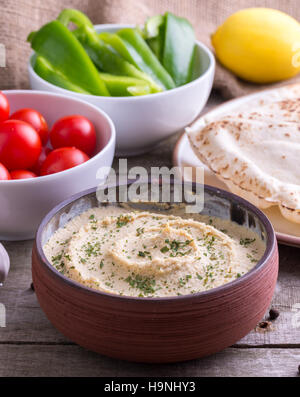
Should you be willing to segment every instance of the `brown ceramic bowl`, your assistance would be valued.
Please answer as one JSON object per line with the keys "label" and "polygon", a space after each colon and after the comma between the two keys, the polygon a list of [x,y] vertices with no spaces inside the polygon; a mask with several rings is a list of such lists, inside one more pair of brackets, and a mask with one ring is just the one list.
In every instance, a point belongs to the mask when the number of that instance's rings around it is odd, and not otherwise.
{"label": "brown ceramic bowl", "polygon": [[264,214],[250,203],[231,193],[205,185],[204,195],[205,203],[202,213],[229,219],[253,230],[266,241],[266,250],[261,260],[250,272],[232,282],[220,287],[192,295],[163,298],[138,298],[114,295],[93,290],[67,278],[56,270],[46,259],[42,247],[54,232],[75,216],[92,207],[99,206],[95,193],[96,189],[89,190],[77,195],[55,207],[43,220],[38,230],[33,250],[32,265],[33,280],[37,296],[42,308],[53,325],[68,338],[86,348],[105,355],[121,359],[140,362],[162,363],[188,360],[205,356],[219,351],[235,343],[253,329],[264,315],[271,301],[278,275],[278,255],[276,238],[272,226]]}

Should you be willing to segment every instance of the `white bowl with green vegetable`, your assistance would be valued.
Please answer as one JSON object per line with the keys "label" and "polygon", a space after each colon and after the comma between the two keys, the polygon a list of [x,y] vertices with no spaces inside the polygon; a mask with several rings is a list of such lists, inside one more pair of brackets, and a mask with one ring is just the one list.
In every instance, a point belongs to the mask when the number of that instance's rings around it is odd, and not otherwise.
{"label": "white bowl with green vegetable", "polygon": [[[117,141],[117,155],[135,155],[149,151],[165,138],[182,129],[197,117],[205,105],[210,94],[214,78],[215,64],[214,56],[205,45],[195,40],[193,29],[187,20],[175,16],[169,13],[151,18],[146,23],[143,30],[132,25],[116,24],[93,25],[85,15],[76,10],[64,10],[57,19],[45,25],[37,32],[30,34],[29,40],[34,51],[29,61],[29,76],[32,89],[61,93],[84,100],[104,110],[112,119],[116,127]],[[72,31],[68,29],[69,22],[73,22],[78,27]]]}

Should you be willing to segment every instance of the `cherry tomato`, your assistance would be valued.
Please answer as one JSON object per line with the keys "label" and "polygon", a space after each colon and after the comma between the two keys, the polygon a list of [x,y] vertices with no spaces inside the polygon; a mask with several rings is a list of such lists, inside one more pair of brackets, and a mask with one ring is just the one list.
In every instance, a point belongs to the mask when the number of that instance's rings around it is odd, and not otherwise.
{"label": "cherry tomato", "polygon": [[15,170],[10,173],[11,177],[11,179],[15,180],[16,179],[25,179],[34,178],[38,176],[34,173],[30,171],[26,170]]}
{"label": "cherry tomato", "polygon": [[22,169],[29,169],[35,164],[39,157],[42,147],[40,138],[37,132],[33,128],[32,126],[22,121],[16,120],[8,120],[0,124],[0,160],[9,170]]}
{"label": "cherry tomato", "polygon": [[3,180],[10,180],[11,178],[11,177],[8,170],[7,169],[1,162],[0,165],[0,181]]}
{"label": "cherry tomato", "polygon": [[28,108],[23,108],[13,113],[10,117],[10,119],[23,121],[29,124],[36,130],[40,137],[42,144],[44,145],[47,143],[49,134],[48,127],[46,121],[42,115],[37,110]]}
{"label": "cherry tomato", "polygon": [[9,116],[9,113],[10,109],[8,101],[6,96],[0,91],[0,122],[7,120]]}
{"label": "cherry tomato", "polygon": [[54,150],[48,155],[41,168],[40,175],[47,175],[59,172],[74,167],[83,163],[89,159],[89,158],[85,153],[78,149],[74,147],[65,147],[63,148],[59,148]]}
{"label": "cherry tomato", "polygon": [[33,167],[32,166],[31,171],[38,175],[40,175],[41,167],[42,165],[46,159],[46,158],[51,151],[51,149],[47,147],[42,147],[41,153],[37,161]]}
{"label": "cherry tomato", "polygon": [[75,147],[81,150],[90,156],[94,153],[96,146],[96,134],[95,129],[93,125],[88,119],[83,116],[77,115],[70,115],[72,116],[67,116],[60,119],[54,124],[50,132],[50,140],[53,148],[68,147]]}

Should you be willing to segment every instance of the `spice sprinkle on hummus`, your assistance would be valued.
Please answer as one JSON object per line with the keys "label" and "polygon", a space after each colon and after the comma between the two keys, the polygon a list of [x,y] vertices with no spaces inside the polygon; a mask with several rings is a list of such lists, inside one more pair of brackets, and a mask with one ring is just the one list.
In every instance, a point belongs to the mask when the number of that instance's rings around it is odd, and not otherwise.
{"label": "spice sprinkle on hummus", "polygon": [[56,269],[71,279],[94,289],[114,294],[139,297],[162,297],[192,294],[214,288],[234,280],[251,270],[263,255],[265,244],[254,232],[231,222],[215,218],[201,217],[204,222],[194,219],[187,219],[178,216],[147,212],[127,211],[123,208],[111,206],[91,209],[76,217],[54,233],[44,247],[46,257]]}

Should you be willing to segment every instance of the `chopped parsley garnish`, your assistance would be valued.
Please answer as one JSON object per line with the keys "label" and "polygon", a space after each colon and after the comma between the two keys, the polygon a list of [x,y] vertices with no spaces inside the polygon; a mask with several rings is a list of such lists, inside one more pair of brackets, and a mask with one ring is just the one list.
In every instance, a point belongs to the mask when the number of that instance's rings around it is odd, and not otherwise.
{"label": "chopped parsley garnish", "polygon": [[240,245],[247,247],[249,245],[256,241],[256,240],[254,237],[253,239],[247,238],[241,238],[240,241]]}
{"label": "chopped parsley garnish", "polygon": [[51,260],[54,267],[63,274],[65,270],[65,265],[63,260],[64,252],[63,250],[61,253],[55,256],[52,256]]}
{"label": "chopped parsley garnish", "polygon": [[148,257],[151,261],[152,257],[149,251],[139,251],[138,254],[138,256],[143,257],[149,256]]}
{"label": "chopped parsley garnish", "polygon": [[91,224],[93,224],[93,226],[91,226],[92,230],[97,230],[97,225],[96,227],[97,221],[97,219],[95,219],[95,215],[91,214],[93,215],[90,215],[89,219]]}
{"label": "chopped parsley garnish", "polygon": [[52,260],[53,265],[58,265],[62,259],[63,253],[63,252],[61,253],[56,256],[52,256],[51,260]]}
{"label": "chopped parsley garnish", "polygon": [[181,250],[187,247],[193,240],[188,240],[181,242],[182,241],[173,240],[171,241],[168,239],[165,240],[166,245],[161,248],[160,250],[163,254],[164,253],[171,251],[170,254],[171,257],[183,256],[191,252],[191,250],[185,251]]}
{"label": "chopped parsley garnish", "polygon": [[169,248],[166,246],[163,247],[159,250],[163,253],[165,253],[169,251]]}
{"label": "chopped parsley garnish", "polygon": [[131,218],[130,216],[126,215],[120,215],[117,219],[117,227],[120,228],[126,225],[127,225]]}
{"label": "chopped parsley garnish", "polygon": [[136,231],[136,235],[139,236],[144,233],[144,228],[137,228]]}
{"label": "chopped parsley garnish", "polygon": [[[206,247],[209,252],[212,248],[215,241],[215,236],[212,236],[210,240],[208,242],[207,240],[207,245]],[[206,239],[208,237],[207,235]]]}
{"label": "chopped parsley garnish", "polygon": [[200,280],[204,279],[203,278],[200,274],[199,276],[199,273],[196,273],[197,278]]}
{"label": "chopped parsley garnish", "polygon": [[251,263],[255,263],[258,262],[258,259],[255,258],[250,254],[248,252],[247,257],[248,258],[250,259]]}
{"label": "chopped parsley garnish", "polygon": [[130,276],[129,276],[124,280],[133,288],[139,289],[144,295],[154,294],[156,290],[155,288],[156,282],[154,278],[147,277],[143,277],[140,275],[134,275]]}
{"label": "chopped parsley garnish", "polygon": [[182,287],[186,285],[186,283],[193,277],[190,275],[186,275],[185,278],[181,278],[179,279],[179,283],[180,287]]}
{"label": "chopped parsley garnish", "polygon": [[95,256],[99,255],[100,253],[100,244],[101,243],[97,242],[94,244],[89,243],[91,242],[86,242],[88,243],[83,246],[85,252],[88,257]]}

